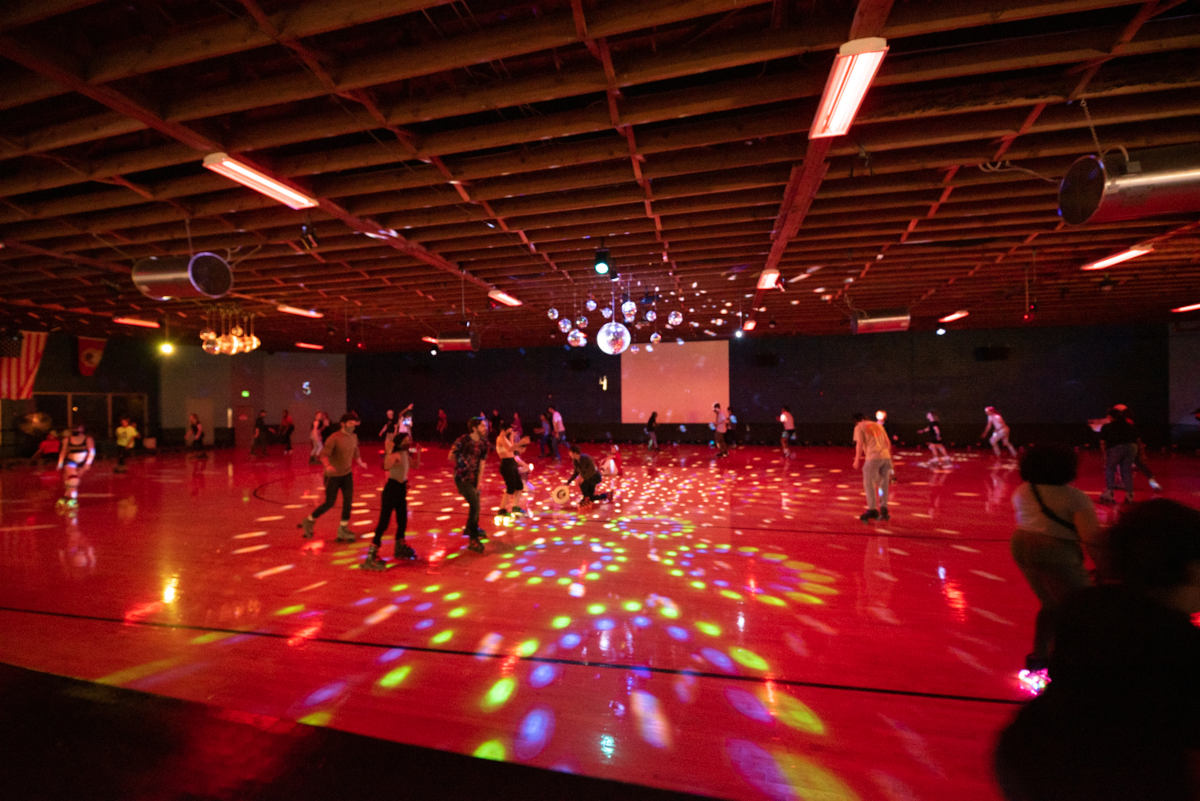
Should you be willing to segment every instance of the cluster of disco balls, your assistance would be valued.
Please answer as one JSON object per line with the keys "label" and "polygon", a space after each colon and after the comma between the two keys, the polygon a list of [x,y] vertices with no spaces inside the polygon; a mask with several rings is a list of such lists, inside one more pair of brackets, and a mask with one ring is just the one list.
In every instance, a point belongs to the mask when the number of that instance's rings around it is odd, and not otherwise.
{"label": "cluster of disco balls", "polygon": [[[596,334],[596,344],[605,354],[616,355],[627,351],[638,352],[638,346],[633,344],[631,332],[625,323],[633,323],[637,320],[638,304],[631,300],[626,300],[617,308],[623,323],[616,318],[613,308],[606,306],[600,309],[601,316],[607,321]],[[560,314],[557,308],[552,307],[547,310],[547,317],[556,323],[560,332],[567,335],[567,342],[572,347],[584,347],[589,340],[584,330],[590,322],[586,314],[577,314],[573,319],[569,316]],[[684,321],[680,311],[671,311],[666,321],[669,327],[676,327]],[[643,317],[646,322],[653,323],[658,319],[657,312],[652,308],[645,311]],[[660,344],[663,336],[655,330],[649,337],[651,345]],[[585,303],[586,310],[590,312],[596,311],[598,303],[590,297]]]}
{"label": "cluster of disco balls", "polygon": [[247,353],[256,349],[261,345],[261,339],[252,333],[247,333],[242,325],[234,324],[225,333],[219,334],[211,326],[207,326],[199,332],[202,350],[207,353],[215,355],[233,355],[241,353]]}

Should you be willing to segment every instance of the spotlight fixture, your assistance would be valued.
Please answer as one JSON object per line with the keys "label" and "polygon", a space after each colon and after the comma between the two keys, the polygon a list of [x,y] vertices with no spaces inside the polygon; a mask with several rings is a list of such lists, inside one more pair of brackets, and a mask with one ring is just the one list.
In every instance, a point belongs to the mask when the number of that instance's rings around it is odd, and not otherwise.
{"label": "spotlight fixture", "polygon": [[[756,320],[749,318],[744,321],[741,327],[741,331],[752,331],[755,329],[757,324]],[[736,333],[740,337],[740,331]]]}
{"label": "spotlight fixture", "polygon": [[269,197],[295,210],[317,206],[318,201],[266,174],[222,152],[208,154],[203,161],[203,166],[208,169]]}
{"label": "spotlight fixture", "polygon": [[320,246],[314,230],[310,224],[306,223],[301,225],[300,230],[300,243],[303,249],[307,251],[315,250]]}
{"label": "spotlight fixture", "polygon": [[607,275],[610,271],[610,253],[608,249],[604,248],[600,248],[595,252],[594,261],[594,269],[597,275]]}
{"label": "spotlight fixture", "polygon": [[853,40],[842,45],[832,67],[809,134],[810,139],[839,136],[847,132],[872,81],[888,49],[886,39],[874,37]]}
{"label": "spotlight fixture", "polygon": [[507,306],[513,307],[522,305],[522,301],[507,293],[499,289],[493,289],[488,292],[488,297],[492,300]]}
{"label": "spotlight fixture", "polygon": [[1147,245],[1139,245],[1109,257],[1084,265],[1081,269],[1086,271],[1099,270],[1142,256],[1153,251],[1151,247]]}
{"label": "spotlight fixture", "polygon": [[757,282],[757,290],[768,290],[773,289],[779,286],[780,272],[777,268],[772,267],[768,267],[761,272]]}
{"label": "spotlight fixture", "polygon": [[284,304],[280,304],[275,308],[278,312],[315,319],[323,318],[323,313],[309,309],[304,309]]}

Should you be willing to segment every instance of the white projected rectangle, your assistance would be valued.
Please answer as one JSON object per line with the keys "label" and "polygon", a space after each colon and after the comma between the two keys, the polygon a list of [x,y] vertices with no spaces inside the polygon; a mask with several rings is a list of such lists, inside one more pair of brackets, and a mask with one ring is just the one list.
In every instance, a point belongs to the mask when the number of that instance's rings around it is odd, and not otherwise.
{"label": "white projected rectangle", "polygon": [[729,341],[707,341],[678,344],[665,342],[647,353],[644,348],[634,355],[628,352],[621,355],[621,394],[623,423],[644,423],[652,412],[658,411],[658,423],[692,424],[713,422],[713,404],[718,402],[724,407],[729,404]]}

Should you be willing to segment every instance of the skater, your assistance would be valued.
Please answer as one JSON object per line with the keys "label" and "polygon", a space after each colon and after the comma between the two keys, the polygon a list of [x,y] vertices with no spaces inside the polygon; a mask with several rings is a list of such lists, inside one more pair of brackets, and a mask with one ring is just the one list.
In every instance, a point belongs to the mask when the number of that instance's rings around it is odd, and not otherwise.
{"label": "skater", "polygon": [[564,422],[561,413],[554,407],[552,406],[547,408],[550,416],[551,430],[552,432],[549,444],[551,452],[551,457],[556,460],[559,460],[558,445],[568,446],[568,444]]}
{"label": "skater", "polygon": [[463,532],[469,539],[468,549],[478,553],[483,553],[486,533],[479,528],[480,504],[479,484],[484,464],[490,448],[487,435],[488,426],[485,416],[471,417],[467,424],[468,433],[459,436],[451,446],[448,456],[455,466],[454,482],[458,490],[468,505],[468,516]]}
{"label": "skater", "polygon": [[863,523],[878,519],[885,521],[890,519],[888,505],[889,487],[892,471],[890,443],[886,432],[880,423],[867,420],[863,414],[854,414],[855,426],[853,434],[855,453],[852,467],[856,469],[862,464],[863,484],[868,508],[859,518]]}
{"label": "skater", "polygon": [[581,452],[577,445],[570,445],[569,450],[573,463],[574,469],[566,483],[570,485],[578,476],[579,484],[583,497],[579,505],[580,509],[586,509],[598,501],[608,501],[610,496],[606,493],[596,493],[596,489],[601,480],[600,472],[591,457]]}
{"label": "skater", "polygon": [[644,428],[644,432],[647,438],[647,450],[653,452],[658,450],[658,444],[656,431],[657,423],[657,411],[652,411],[648,419]]}
{"label": "skater", "polygon": [[794,441],[795,435],[795,427],[794,418],[788,406],[784,405],[781,409],[779,420],[782,427],[780,443],[783,458],[787,459],[791,458],[789,447],[790,443]]}
{"label": "skater", "polygon": [[292,451],[292,445],[291,438],[295,428],[294,421],[287,408],[282,411],[281,423],[278,430],[278,438],[282,441],[284,448],[284,454],[290,454]]}
{"label": "skater", "polygon": [[1100,428],[1101,453],[1105,461],[1105,481],[1106,487],[1099,499],[1100,503],[1111,505],[1115,503],[1116,478],[1119,471],[1127,503],[1132,502],[1134,496],[1132,471],[1138,448],[1138,433],[1132,422],[1123,412],[1114,406],[1109,412],[1109,421]]}
{"label": "skater", "polygon": [[340,490],[342,497],[341,519],[336,538],[337,542],[354,542],[354,536],[349,527],[351,508],[353,497],[353,467],[355,463],[361,468],[367,468],[359,453],[358,439],[355,432],[359,422],[358,414],[349,411],[340,418],[340,430],[330,435],[324,444],[319,457],[325,467],[324,483],[325,489],[325,501],[297,525],[303,529],[303,537],[308,540],[314,536],[314,521],[332,507]]}
{"label": "skater", "polygon": [[717,458],[726,458],[729,454],[726,438],[729,422],[729,417],[722,409],[719,402],[713,404],[714,422],[714,440],[717,451]]}
{"label": "skater", "polygon": [[117,465],[113,472],[122,473],[128,471],[125,463],[127,456],[133,452],[137,438],[141,435],[128,417],[120,417],[120,424],[115,431],[117,450]]}
{"label": "skater", "polygon": [[189,416],[188,428],[185,434],[185,442],[189,450],[203,455],[204,449],[204,431],[203,426],[199,419],[197,414],[191,413]]}
{"label": "skater", "polygon": [[70,512],[78,507],[78,489],[81,477],[91,466],[95,457],[95,446],[94,439],[86,433],[86,426],[81,422],[77,422],[73,430],[63,438],[56,468],[63,473],[64,494],[55,505],[60,512]]}
{"label": "skater", "polygon": [[407,479],[410,468],[416,466],[419,452],[412,448],[412,440],[410,434],[398,434],[392,441],[384,462],[388,477],[381,494],[381,509],[373,540],[363,565],[365,570],[387,570],[387,563],[379,554],[383,537],[393,512],[396,519],[396,528],[394,552],[395,559],[416,560],[417,554],[405,541],[407,518]]}
{"label": "skater", "polygon": [[944,445],[939,419],[937,413],[931,410],[926,413],[927,426],[916,432],[925,436],[926,442],[934,461],[940,464],[950,464],[951,460],[947,450]]}
{"label": "skater", "polygon": [[[1146,444],[1141,440],[1140,431],[1136,444],[1136,450],[1133,463],[1133,471],[1142,473],[1146,478],[1151,489],[1156,492],[1163,490],[1161,484],[1157,481],[1154,473],[1145,461]],[[1126,404],[1115,404],[1112,408],[1122,413],[1129,422],[1136,426]]]}
{"label": "skater", "polygon": [[980,439],[987,437],[990,429],[992,433],[989,441],[996,457],[1001,455],[1000,446],[1001,442],[1013,457],[1017,455],[1015,449],[1009,441],[1009,427],[995,407],[987,406],[984,411],[987,416],[987,423]]}
{"label": "skater", "polygon": [[435,426],[435,430],[438,442],[443,445],[446,443],[446,439],[448,428],[448,417],[444,409],[438,408],[437,420]]}
{"label": "skater", "polygon": [[1094,506],[1085,493],[1070,485],[1077,475],[1077,457],[1070,447],[1057,445],[1038,445],[1030,449],[1020,460],[1019,469],[1023,482],[1011,495],[1016,527],[1010,542],[1011,553],[1041,605],[1036,618],[1032,651],[1025,657],[1025,668],[1018,676],[1030,691],[1038,692],[1044,685],[1058,608],[1073,591],[1091,585],[1091,579],[1084,567],[1084,548],[1097,565],[1102,561],[1098,536],[1099,526]]}
{"label": "skater", "polygon": [[265,456],[267,452],[267,446],[270,434],[270,429],[266,421],[266,410],[260,410],[256,418],[254,425],[253,436],[250,454]]}
{"label": "skater", "polygon": [[500,473],[504,481],[505,487],[495,521],[497,525],[512,526],[514,517],[526,515],[526,510],[521,506],[524,487],[516,458],[529,443],[528,437],[517,439],[512,424],[506,421],[498,423],[499,429],[496,441],[496,449],[500,462]]}
{"label": "skater", "polygon": [[311,464],[315,464],[319,462],[319,456],[323,447],[324,435],[324,430],[329,424],[329,417],[327,413],[323,411],[319,411],[315,413],[310,429],[310,438],[311,448],[309,462]]}
{"label": "skater", "polygon": [[385,421],[377,435],[384,442],[385,454],[391,452],[391,443],[397,431],[398,424],[394,409],[387,409],[385,415]]}

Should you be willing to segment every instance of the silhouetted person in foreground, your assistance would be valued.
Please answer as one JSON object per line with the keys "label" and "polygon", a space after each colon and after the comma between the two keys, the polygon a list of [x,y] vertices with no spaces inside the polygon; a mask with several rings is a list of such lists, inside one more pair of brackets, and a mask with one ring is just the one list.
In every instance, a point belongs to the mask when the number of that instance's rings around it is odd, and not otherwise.
{"label": "silhouetted person in foreground", "polygon": [[1042,695],[1030,702],[1001,734],[996,755],[997,775],[1005,796],[1012,801],[1184,801],[1200,798],[1200,632],[1189,617],[1200,611],[1200,511],[1169,500],[1157,499],[1128,507],[1108,534],[1108,558],[1101,585],[1081,590],[1062,606],[1050,659],[1050,684]]}

